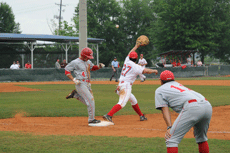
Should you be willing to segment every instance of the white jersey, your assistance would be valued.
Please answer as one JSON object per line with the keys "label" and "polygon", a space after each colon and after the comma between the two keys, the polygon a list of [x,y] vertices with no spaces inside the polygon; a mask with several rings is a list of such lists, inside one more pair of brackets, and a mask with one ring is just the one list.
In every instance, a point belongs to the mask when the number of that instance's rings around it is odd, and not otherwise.
{"label": "white jersey", "polygon": [[[138,62],[138,64],[142,65],[143,64],[147,64],[147,62],[143,57],[142,59],[140,58]],[[145,65],[141,66],[145,68]]]}
{"label": "white jersey", "polygon": [[166,83],[159,87],[155,92],[155,105],[156,109],[160,109],[162,107],[168,107],[172,108],[175,112],[180,113],[184,105],[184,103],[189,101],[190,100],[196,99],[198,101],[205,101],[205,97],[199,93],[187,88],[179,83],[175,81],[171,81],[171,82]]}
{"label": "white jersey", "polygon": [[191,65],[191,58],[187,58],[187,64]]}
{"label": "white jersey", "polygon": [[18,64],[12,64],[10,67],[10,69],[19,69],[19,68]]}
{"label": "white jersey", "polygon": [[144,69],[144,67],[142,67],[139,65],[135,63],[129,59],[129,56],[127,56],[124,63],[120,77],[119,82],[120,80],[120,84],[122,81],[127,82],[133,83],[136,79],[137,76],[142,74],[142,73]]}

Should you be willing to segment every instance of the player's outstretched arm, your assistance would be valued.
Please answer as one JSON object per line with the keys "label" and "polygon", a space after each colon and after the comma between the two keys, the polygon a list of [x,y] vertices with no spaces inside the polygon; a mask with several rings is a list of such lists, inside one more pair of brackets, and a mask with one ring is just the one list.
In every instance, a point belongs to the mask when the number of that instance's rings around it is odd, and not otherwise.
{"label": "player's outstretched arm", "polygon": [[144,74],[145,73],[149,74],[153,73],[158,74],[158,71],[153,69],[145,68],[142,73]]}
{"label": "player's outstretched arm", "polygon": [[95,71],[100,69],[106,66],[102,63],[99,63],[99,65],[94,65],[91,70],[91,71]]}
{"label": "player's outstretched arm", "polygon": [[136,44],[129,53],[128,55],[128,57],[130,53],[134,51],[135,53],[136,51],[139,46],[139,44],[137,42]]}

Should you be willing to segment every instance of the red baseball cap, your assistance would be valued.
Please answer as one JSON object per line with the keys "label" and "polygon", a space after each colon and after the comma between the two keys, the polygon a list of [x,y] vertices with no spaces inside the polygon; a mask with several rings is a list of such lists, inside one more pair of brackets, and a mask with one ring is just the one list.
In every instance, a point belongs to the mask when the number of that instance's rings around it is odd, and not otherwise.
{"label": "red baseball cap", "polygon": [[84,57],[86,57],[90,59],[94,59],[93,54],[93,52],[90,48],[86,47],[87,48],[83,48],[81,52],[81,56]]}
{"label": "red baseball cap", "polygon": [[138,54],[136,52],[132,51],[129,55],[129,57],[133,59],[137,59],[138,58]]}
{"label": "red baseball cap", "polygon": [[160,80],[164,81],[173,80],[174,80],[174,76],[173,72],[169,71],[170,70],[167,70],[163,71],[160,75]]}

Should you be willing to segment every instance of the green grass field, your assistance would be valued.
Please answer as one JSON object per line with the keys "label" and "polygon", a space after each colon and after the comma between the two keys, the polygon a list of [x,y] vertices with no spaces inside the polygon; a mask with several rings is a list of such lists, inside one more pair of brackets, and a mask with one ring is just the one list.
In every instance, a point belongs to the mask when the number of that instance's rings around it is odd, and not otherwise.
{"label": "green grass field", "polygon": [[[166,151],[165,143],[163,138],[139,138],[92,136],[58,136],[54,135],[48,136],[42,136],[30,134],[26,134],[15,132],[4,132],[0,131],[0,152],[144,152],[165,153]],[[13,117],[18,112],[26,112],[28,116],[36,117],[41,116],[47,116],[51,117],[62,116],[87,116],[87,110],[85,105],[74,99],[66,100],[65,96],[74,89],[74,85],[22,85],[25,87],[40,89],[43,91],[18,92],[14,93],[0,93],[0,119]],[[115,85],[92,85],[94,96],[96,103],[96,116],[101,116],[107,113],[118,101],[118,95],[114,94]],[[136,96],[142,111],[147,114],[162,113],[155,109],[154,97],[156,88],[160,85],[134,85],[132,93]],[[201,93],[211,102],[212,106],[230,105],[229,96],[230,86],[186,86]],[[229,152],[230,148],[230,141],[210,139],[209,141],[210,148],[210,152],[214,153],[218,152],[222,153]],[[190,153],[195,153],[199,151],[194,139],[183,139],[179,146],[179,152]],[[132,108],[128,106],[129,104],[116,114],[119,115],[135,114]]]}

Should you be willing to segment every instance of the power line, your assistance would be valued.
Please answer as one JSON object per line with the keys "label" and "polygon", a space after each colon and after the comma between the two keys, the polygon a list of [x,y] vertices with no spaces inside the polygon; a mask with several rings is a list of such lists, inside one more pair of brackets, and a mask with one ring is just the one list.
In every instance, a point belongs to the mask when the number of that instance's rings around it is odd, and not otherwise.
{"label": "power line", "polygon": [[60,0],[60,4],[56,4],[55,2],[56,5],[60,5],[60,11],[59,16],[55,16],[55,18],[59,19],[59,32],[61,28],[61,17],[62,19],[61,14],[62,10],[62,6],[66,6],[67,5],[62,5],[62,0]]}
{"label": "power line", "polygon": [[22,11],[15,12],[15,14],[20,14],[29,12],[42,11],[40,10],[50,9],[51,5],[49,5],[45,7],[41,6],[29,8],[21,10]]}

